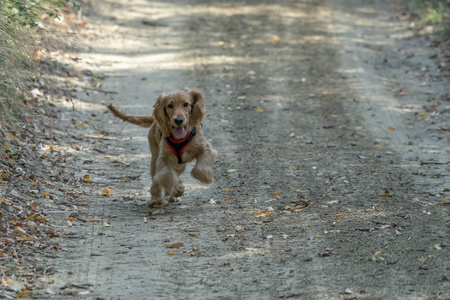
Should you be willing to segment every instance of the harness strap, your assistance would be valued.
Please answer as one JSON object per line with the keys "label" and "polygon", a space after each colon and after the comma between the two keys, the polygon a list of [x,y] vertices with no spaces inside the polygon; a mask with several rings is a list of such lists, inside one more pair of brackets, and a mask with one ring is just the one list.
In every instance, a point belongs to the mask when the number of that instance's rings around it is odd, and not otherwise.
{"label": "harness strap", "polygon": [[165,137],[165,139],[168,145],[171,149],[174,154],[177,158],[178,159],[178,163],[181,164],[183,163],[182,158],[183,152],[184,150],[188,145],[196,134],[195,126],[189,134],[183,139],[181,140],[175,140],[171,137]]}

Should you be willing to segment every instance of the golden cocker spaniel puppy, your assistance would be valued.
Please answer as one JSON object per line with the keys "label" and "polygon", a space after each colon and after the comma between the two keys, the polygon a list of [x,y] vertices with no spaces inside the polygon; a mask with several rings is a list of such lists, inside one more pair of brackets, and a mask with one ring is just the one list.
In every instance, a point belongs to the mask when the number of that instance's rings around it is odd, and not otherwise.
{"label": "golden cocker spaniel puppy", "polygon": [[197,160],[190,174],[203,183],[210,184],[213,180],[213,174],[212,165],[217,154],[204,136],[201,121],[204,116],[205,99],[202,93],[196,90],[186,88],[184,91],[178,91],[168,94],[163,94],[159,96],[154,106],[153,116],[129,116],[121,112],[111,104],[106,105],[114,115],[126,122],[144,127],[149,128],[148,139],[152,156],[151,161],[151,171],[152,185],[150,189],[151,199],[148,206],[160,207],[164,205],[163,191],[169,201],[174,201],[184,193],[184,187],[179,177],[185,170],[188,162]]}

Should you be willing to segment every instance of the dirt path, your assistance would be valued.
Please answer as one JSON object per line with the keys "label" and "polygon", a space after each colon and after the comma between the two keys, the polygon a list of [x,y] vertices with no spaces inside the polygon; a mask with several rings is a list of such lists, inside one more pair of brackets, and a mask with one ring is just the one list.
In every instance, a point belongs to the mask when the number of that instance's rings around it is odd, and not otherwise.
{"label": "dirt path", "polygon": [[[93,182],[78,187],[88,196],[78,204],[72,224],[58,243],[63,250],[56,259],[49,261],[57,272],[51,278],[55,298],[106,299],[263,299],[285,298],[306,299],[446,299],[450,290],[448,256],[448,208],[440,200],[449,198],[448,141],[449,94],[448,75],[441,74],[430,57],[432,49],[424,48],[418,39],[410,38],[406,20],[396,19],[387,1],[197,1],[150,2],[109,0],[94,5],[81,36],[79,69],[87,68],[105,76],[100,89],[118,94],[79,89],[72,119],[90,122],[88,128],[74,127],[73,135],[83,135],[82,149],[73,153],[73,165],[80,179],[88,173]],[[151,114],[153,104],[159,93],[181,89],[187,86],[205,89],[209,114],[204,122],[205,133],[220,154],[215,167],[215,183],[206,187],[184,175],[187,191],[179,204],[166,206],[162,214],[153,215],[146,205],[150,183],[146,130],[119,122],[106,112],[104,105],[108,101],[135,115]],[[185,243],[170,256],[165,245],[179,241]],[[257,219],[253,214],[268,211],[272,214]],[[110,188],[111,197],[101,196],[105,186]],[[60,216],[63,225],[69,214]]]}

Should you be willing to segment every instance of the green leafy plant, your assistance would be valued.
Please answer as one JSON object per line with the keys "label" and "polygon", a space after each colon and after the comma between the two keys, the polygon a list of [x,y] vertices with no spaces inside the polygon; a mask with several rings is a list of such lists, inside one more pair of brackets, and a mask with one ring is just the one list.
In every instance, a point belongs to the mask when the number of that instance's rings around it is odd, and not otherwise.
{"label": "green leafy plant", "polygon": [[438,31],[442,32],[445,36],[450,36],[450,0],[418,0],[418,14],[421,18],[421,22],[425,25],[435,25]]}
{"label": "green leafy plant", "polygon": [[[58,18],[58,8],[62,7],[65,5],[63,1],[59,0],[0,0],[0,10],[2,10],[4,16],[10,22],[16,23],[22,26],[28,26],[35,27],[38,25],[37,23],[38,15],[43,13],[49,16],[49,17]],[[81,6],[72,0],[72,4],[74,8],[79,10]],[[66,4],[70,2],[70,0],[65,0]]]}

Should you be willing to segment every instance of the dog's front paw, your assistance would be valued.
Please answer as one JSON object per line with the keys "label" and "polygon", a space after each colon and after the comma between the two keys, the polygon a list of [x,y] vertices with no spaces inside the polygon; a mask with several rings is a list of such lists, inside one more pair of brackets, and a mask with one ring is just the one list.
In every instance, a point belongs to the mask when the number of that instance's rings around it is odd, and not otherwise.
{"label": "dog's front paw", "polygon": [[184,193],[185,189],[183,185],[181,184],[179,185],[175,188],[174,189],[171,195],[171,199],[173,197],[178,198],[176,197],[181,197]]}
{"label": "dog's front paw", "polygon": [[157,199],[153,199],[148,202],[149,207],[163,207],[165,203],[164,202],[163,198],[155,198]]}
{"label": "dog's front paw", "polygon": [[180,199],[176,197],[172,196],[171,196],[167,199],[169,199],[169,202],[180,202]]}
{"label": "dog's front paw", "polygon": [[209,167],[200,169],[195,167],[194,167],[191,172],[191,175],[196,179],[203,183],[208,184],[210,184],[213,180],[213,172],[212,168]]}

